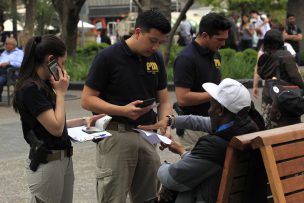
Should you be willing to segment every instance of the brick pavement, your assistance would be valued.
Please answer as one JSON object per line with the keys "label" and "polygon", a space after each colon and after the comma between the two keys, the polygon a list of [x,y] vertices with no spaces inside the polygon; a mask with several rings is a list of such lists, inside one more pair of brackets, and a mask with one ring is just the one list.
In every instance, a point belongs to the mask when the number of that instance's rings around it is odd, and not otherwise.
{"label": "brick pavement", "polygon": [[[0,104],[0,135],[1,139],[0,146],[0,203],[24,203],[29,202],[30,195],[27,187],[24,166],[28,151],[28,147],[23,138],[18,114],[14,113],[12,107],[9,107],[4,104]],[[74,144],[74,154],[73,158],[74,162],[75,179],[74,194],[74,203],[96,203],[95,184],[95,144],[91,142],[86,143]],[[67,118],[81,117],[90,114],[81,108],[79,99],[80,95],[80,91],[68,91],[68,101],[66,101],[66,106]],[[173,162],[180,158],[167,150],[159,152],[162,161],[166,160]],[[176,100],[173,92],[170,92],[170,97],[172,102]],[[260,106],[258,100],[254,100],[257,106]]]}

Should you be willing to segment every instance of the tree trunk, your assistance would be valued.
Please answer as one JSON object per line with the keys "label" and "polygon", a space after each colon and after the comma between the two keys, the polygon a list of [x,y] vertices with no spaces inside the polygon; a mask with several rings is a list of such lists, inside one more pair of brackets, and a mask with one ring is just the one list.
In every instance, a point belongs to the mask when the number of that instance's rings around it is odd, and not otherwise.
{"label": "tree trunk", "polygon": [[52,0],[55,9],[59,15],[59,18],[61,22],[61,37],[65,44],[67,48],[67,52],[69,56],[72,56],[76,54],[77,41],[78,30],[77,26],[79,19],[79,14],[82,7],[85,2],[85,0]]}
{"label": "tree trunk", "polygon": [[173,38],[178,27],[182,19],[182,16],[187,12],[194,2],[194,0],[188,0],[185,5],[181,11],[179,16],[174,25],[169,35],[168,42],[166,48],[164,52],[164,61],[166,67],[168,65],[170,53],[172,45]]}
{"label": "tree trunk", "polygon": [[4,15],[5,11],[9,10],[9,6],[8,3],[10,3],[6,0],[0,0],[0,25],[2,25],[2,27],[5,20]]}
{"label": "tree trunk", "polygon": [[12,0],[11,3],[11,11],[12,15],[13,29],[13,35],[16,40],[18,39],[17,32],[17,0]]}
{"label": "tree trunk", "polygon": [[[288,0],[287,7],[287,12],[294,14],[296,17],[296,23],[302,31],[302,35],[303,34],[304,28],[304,14],[303,9],[304,11],[304,5],[302,0]],[[300,48],[303,52],[304,48],[304,41],[302,40],[300,44]]]}
{"label": "tree trunk", "polygon": [[29,38],[33,36],[34,30],[34,23],[36,14],[34,8],[36,8],[36,0],[25,0],[26,13],[25,20],[24,34],[22,38],[22,45],[25,45]]}

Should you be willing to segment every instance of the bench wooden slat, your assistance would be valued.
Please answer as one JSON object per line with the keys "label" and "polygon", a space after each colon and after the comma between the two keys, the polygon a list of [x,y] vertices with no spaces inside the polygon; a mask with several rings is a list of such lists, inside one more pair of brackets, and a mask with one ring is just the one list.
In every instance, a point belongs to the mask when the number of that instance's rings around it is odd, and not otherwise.
{"label": "bench wooden slat", "polygon": [[251,136],[254,137],[254,135],[257,135],[253,142],[252,143],[252,147],[255,148],[259,148],[263,146],[272,145],[291,141],[295,140],[304,139],[304,126],[303,122],[298,124],[292,125],[279,128],[271,129],[272,130],[261,131],[256,133],[252,133]]}
{"label": "bench wooden slat", "polygon": [[225,166],[223,169],[222,176],[220,184],[219,191],[217,199],[217,202],[222,203],[228,203],[229,199],[230,191],[231,193],[231,188],[233,180],[232,173],[236,164],[236,159],[237,153],[232,146],[228,145],[226,152],[225,160],[224,165]]}
{"label": "bench wooden slat", "polygon": [[301,142],[296,142],[283,145],[279,146],[277,146],[273,147],[275,159],[278,161],[288,159],[292,157],[297,157],[304,156],[304,150],[298,150],[300,149],[304,149],[304,141],[299,141]]}
{"label": "bench wooden slat", "polygon": [[282,180],[283,189],[285,194],[288,193],[294,192],[295,191],[304,190],[304,175],[298,175],[296,176],[290,177],[286,179]]}
{"label": "bench wooden slat", "polygon": [[277,164],[278,172],[280,177],[286,176],[302,172],[304,171],[304,157],[300,157],[302,158],[298,158],[282,162]]}
{"label": "bench wooden slat", "polygon": [[[253,150],[246,150],[244,151],[237,148],[230,142],[227,148],[223,171],[218,195],[217,199],[217,203],[232,203],[241,202],[244,197],[246,189],[244,187],[246,180],[245,180],[248,176],[249,167],[252,155]],[[249,140],[248,142],[244,139],[248,146]],[[237,137],[242,137],[241,135]],[[237,142],[240,143],[242,142]]]}
{"label": "bench wooden slat", "polygon": [[252,140],[251,144],[254,149],[258,148],[260,149],[271,189],[273,199],[275,203],[296,202],[304,202],[304,175],[300,173],[304,171],[304,124],[302,123],[297,124],[261,132],[261,135]]}
{"label": "bench wooden slat", "polygon": [[302,191],[300,192],[286,196],[286,202],[289,203],[303,203],[304,201],[304,191]]}
{"label": "bench wooden slat", "polygon": [[267,174],[269,182],[273,196],[274,202],[284,203],[286,202],[285,199],[283,189],[277,169],[275,160],[273,152],[271,146],[264,146],[260,148],[264,164]]}

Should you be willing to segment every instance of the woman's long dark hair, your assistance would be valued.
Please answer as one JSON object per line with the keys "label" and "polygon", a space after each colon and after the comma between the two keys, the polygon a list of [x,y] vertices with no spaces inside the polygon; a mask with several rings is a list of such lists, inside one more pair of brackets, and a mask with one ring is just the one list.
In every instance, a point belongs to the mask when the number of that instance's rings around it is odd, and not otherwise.
{"label": "woman's long dark hair", "polygon": [[282,34],[282,32],[277,29],[272,29],[268,31],[267,31],[264,37],[263,47],[263,51],[267,53],[270,53],[284,48],[284,40]]}
{"label": "woman's long dark hair", "polygon": [[13,107],[16,112],[18,112],[20,107],[20,103],[18,103],[18,99],[16,96],[16,92],[23,88],[27,84],[31,83],[35,83],[38,87],[43,89],[49,93],[49,89],[46,85],[45,82],[40,79],[37,73],[37,68],[41,67],[45,61],[45,59],[48,55],[52,55],[56,58],[57,57],[63,57],[66,52],[66,47],[62,40],[54,35],[45,35],[41,37],[38,36],[30,38],[27,43],[25,47],[24,53],[24,57],[21,65],[19,75],[15,86],[13,102]]}

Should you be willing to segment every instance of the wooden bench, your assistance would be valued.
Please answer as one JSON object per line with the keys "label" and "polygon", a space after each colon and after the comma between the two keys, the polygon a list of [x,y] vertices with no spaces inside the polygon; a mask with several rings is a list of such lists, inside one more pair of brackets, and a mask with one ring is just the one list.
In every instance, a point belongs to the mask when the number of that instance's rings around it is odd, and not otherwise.
{"label": "wooden bench", "polygon": [[[217,202],[222,203],[255,202],[259,202],[292,203],[300,203],[304,202],[304,123],[293,125],[234,137],[230,142],[227,148],[224,166],[218,195]],[[258,176],[249,172],[255,169],[250,167],[257,167],[259,169],[267,172]],[[261,159],[254,162],[250,161],[254,157],[260,157]],[[251,191],[255,188],[263,187],[262,191]],[[263,176],[267,174],[266,180],[262,181],[261,175]],[[271,185],[267,194],[267,186]],[[261,200],[254,200],[254,198],[262,198]],[[257,156],[258,149],[261,153]],[[253,188],[248,187],[248,185],[253,185]],[[266,201],[265,196],[269,196]],[[249,200],[245,198],[253,198]],[[268,180],[268,185],[265,184]],[[254,166],[253,163],[258,165]],[[262,163],[262,168],[260,167]]]}
{"label": "wooden bench", "polygon": [[271,130],[264,131],[252,136],[258,135],[251,143],[252,147],[261,151],[264,164],[267,174],[272,194],[273,199],[275,203],[304,203],[304,123],[297,124]]}
{"label": "wooden bench", "polygon": [[[266,184],[267,180],[261,157],[259,151],[251,149],[251,141],[259,135],[253,134],[247,134],[245,135],[237,136],[232,139],[227,147],[225,161],[218,195],[217,200],[218,203],[230,203],[253,202],[261,202],[266,199],[267,193],[267,189]],[[256,176],[263,176],[258,179],[257,180]]]}
{"label": "wooden bench", "polygon": [[14,86],[16,82],[17,76],[18,78],[19,68],[12,67],[8,67],[6,71],[7,77],[6,90],[7,88],[7,103],[10,107],[11,103],[11,98],[13,94],[13,89],[12,91],[11,86]]}

